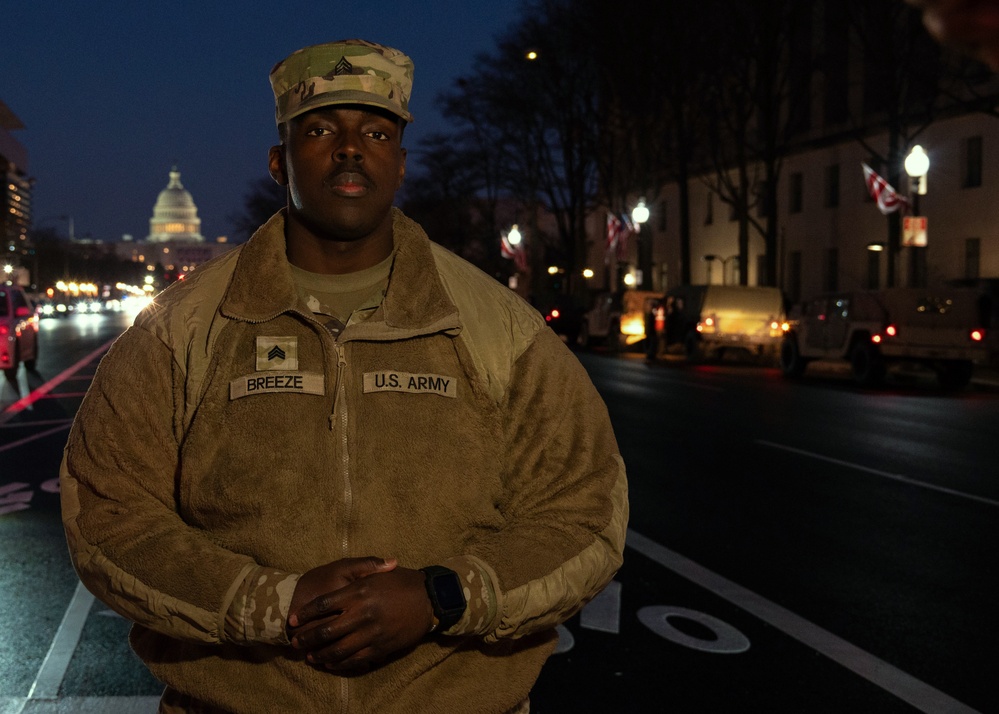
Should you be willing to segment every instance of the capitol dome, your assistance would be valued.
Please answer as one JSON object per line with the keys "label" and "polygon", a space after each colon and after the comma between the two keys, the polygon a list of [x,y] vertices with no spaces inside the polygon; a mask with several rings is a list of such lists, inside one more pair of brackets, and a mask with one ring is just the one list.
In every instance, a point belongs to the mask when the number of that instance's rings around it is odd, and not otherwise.
{"label": "capitol dome", "polygon": [[203,242],[204,239],[200,232],[201,222],[197,215],[197,208],[190,193],[181,184],[179,171],[175,165],[169,173],[169,184],[159,195],[153,210],[153,216],[150,221],[150,233],[146,241],[153,242],[179,241],[188,242]]}

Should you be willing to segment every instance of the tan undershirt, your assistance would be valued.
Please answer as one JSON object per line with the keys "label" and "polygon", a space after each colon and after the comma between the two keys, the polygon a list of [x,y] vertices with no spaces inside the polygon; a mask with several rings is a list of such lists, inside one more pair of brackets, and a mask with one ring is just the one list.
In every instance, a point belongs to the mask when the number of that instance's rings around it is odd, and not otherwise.
{"label": "tan undershirt", "polygon": [[358,322],[367,319],[381,302],[386,289],[393,259],[392,255],[371,268],[349,274],[320,274],[307,271],[292,265],[292,276],[299,293],[314,314],[330,317],[338,323],[340,329],[335,329],[335,325],[329,328],[336,334],[351,321]]}

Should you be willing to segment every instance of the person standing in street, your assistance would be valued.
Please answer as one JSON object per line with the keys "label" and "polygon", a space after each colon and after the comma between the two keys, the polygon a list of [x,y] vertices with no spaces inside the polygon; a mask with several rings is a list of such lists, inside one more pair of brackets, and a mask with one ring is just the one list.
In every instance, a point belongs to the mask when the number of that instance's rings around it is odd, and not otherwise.
{"label": "person standing in street", "polygon": [[63,520],[73,562],[82,581],[95,595],[133,623],[130,645],[165,687],[160,712],[528,712],[530,691],[557,640],[554,628],[577,612],[611,580],[622,562],[628,512],[626,473],[605,406],[580,364],[534,309],[498,282],[436,244],[393,204],[406,172],[405,134],[414,69],[406,54],[369,41],[347,40],[303,48],[276,65],[270,74],[280,143],[269,150],[269,173],[287,190],[288,202],[246,244],[204,265],[157,297],[105,355],[71,430],[61,470]]}

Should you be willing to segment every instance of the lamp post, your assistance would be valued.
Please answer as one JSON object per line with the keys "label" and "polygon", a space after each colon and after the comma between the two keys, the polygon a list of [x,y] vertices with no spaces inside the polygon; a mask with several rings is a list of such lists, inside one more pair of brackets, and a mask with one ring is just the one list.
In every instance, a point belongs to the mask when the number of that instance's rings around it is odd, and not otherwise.
{"label": "lamp post", "polygon": [[930,161],[928,156],[920,145],[914,145],[904,160],[904,168],[910,179],[910,193],[913,215],[907,218],[909,225],[904,236],[906,245],[910,246],[910,287],[921,287],[925,281],[925,264],[926,222],[919,209],[919,198],[927,193],[926,184]]}
{"label": "lamp post", "polygon": [[640,198],[638,204],[633,208],[631,216],[637,227],[636,238],[637,242],[640,279],[640,287],[644,289],[650,289],[651,269],[651,235],[647,240],[642,237],[641,228],[649,219],[650,213],[644,198]]}

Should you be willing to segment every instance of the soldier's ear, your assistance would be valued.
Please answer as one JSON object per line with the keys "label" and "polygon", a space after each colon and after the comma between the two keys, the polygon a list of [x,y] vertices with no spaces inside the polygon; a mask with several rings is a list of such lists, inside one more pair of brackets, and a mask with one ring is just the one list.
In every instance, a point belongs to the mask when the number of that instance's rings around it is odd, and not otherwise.
{"label": "soldier's ear", "polygon": [[269,157],[268,166],[270,175],[280,186],[287,186],[288,182],[285,159],[285,147],[282,143],[281,145],[272,146],[269,151]]}

